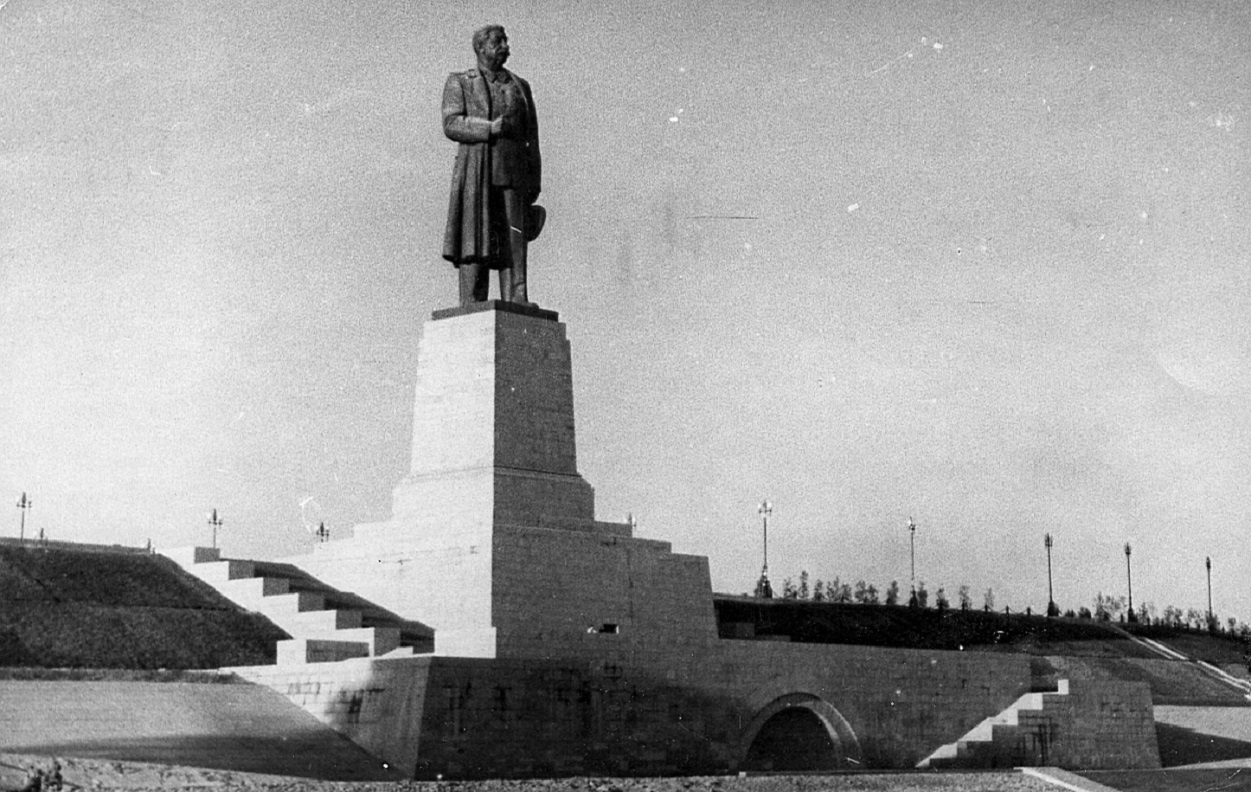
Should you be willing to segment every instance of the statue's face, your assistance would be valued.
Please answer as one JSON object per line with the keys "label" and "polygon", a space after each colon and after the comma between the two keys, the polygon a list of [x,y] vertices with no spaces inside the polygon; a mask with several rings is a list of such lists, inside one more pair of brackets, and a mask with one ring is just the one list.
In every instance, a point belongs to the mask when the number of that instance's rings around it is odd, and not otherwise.
{"label": "statue's face", "polygon": [[480,61],[489,69],[496,70],[502,67],[510,55],[510,51],[507,37],[503,31],[497,29],[491,31],[483,42],[478,53]]}

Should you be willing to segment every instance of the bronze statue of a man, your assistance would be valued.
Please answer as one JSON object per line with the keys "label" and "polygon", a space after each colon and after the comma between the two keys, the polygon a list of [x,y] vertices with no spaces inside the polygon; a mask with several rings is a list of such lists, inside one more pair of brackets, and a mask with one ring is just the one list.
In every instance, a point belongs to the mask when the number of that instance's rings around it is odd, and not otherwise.
{"label": "bronze statue of a man", "polygon": [[502,26],[489,25],[472,34],[478,67],[448,75],[442,101],[442,122],[446,136],[459,144],[453,172],[443,254],[458,270],[460,304],[487,300],[489,270],[498,270],[502,300],[528,304],[526,272],[528,243],[538,236],[546,216],[543,208],[535,205],[541,189],[541,168],[537,116],[529,83],[502,67],[510,54],[507,37]]}

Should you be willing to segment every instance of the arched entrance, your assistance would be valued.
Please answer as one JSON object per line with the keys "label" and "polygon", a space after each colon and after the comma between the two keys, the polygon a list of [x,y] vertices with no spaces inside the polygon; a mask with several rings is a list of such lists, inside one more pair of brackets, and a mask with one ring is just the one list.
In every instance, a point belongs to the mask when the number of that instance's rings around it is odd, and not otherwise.
{"label": "arched entrance", "polygon": [[860,749],[853,731],[835,708],[811,694],[795,693],[776,699],[757,714],[745,732],[742,742],[746,747],[740,769],[763,771],[789,771],[854,769],[860,767]]}

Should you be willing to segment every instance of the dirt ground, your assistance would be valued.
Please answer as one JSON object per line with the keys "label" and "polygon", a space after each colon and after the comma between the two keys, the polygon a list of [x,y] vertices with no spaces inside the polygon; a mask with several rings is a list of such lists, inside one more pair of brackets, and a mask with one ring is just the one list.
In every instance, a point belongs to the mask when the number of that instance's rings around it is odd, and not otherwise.
{"label": "dirt ground", "polygon": [[[326,782],[300,778],[137,763],[59,758],[65,790],[241,790],[257,792],[676,792],[955,792],[1048,792],[1061,788],[1012,771],[980,773],[918,773],[751,777],[619,778],[571,778],[548,780],[506,780],[423,782]],[[52,758],[28,755],[0,754],[0,790],[20,790],[33,769],[51,770]]]}

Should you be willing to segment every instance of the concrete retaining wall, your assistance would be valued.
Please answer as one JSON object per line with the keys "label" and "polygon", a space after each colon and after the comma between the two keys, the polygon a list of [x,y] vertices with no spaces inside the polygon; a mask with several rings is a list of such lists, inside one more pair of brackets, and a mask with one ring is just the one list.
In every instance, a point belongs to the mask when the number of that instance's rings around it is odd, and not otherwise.
{"label": "concrete retaining wall", "polygon": [[396,776],[382,767],[382,762],[267,687],[243,683],[229,684],[0,680],[0,752],[68,756],[172,764],[332,779],[385,780]]}
{"label": "concrete retaining wall", "polygon": [[419,777],[605,773],[681,773],[734,771],[744,760],[758,715],[784,697],[799,694],[824,702],[841,715],[850,731],[856,760],[864,767],[909,767],[932,748],[953,740],[977,722],[1010,704],[1029,684],[1028,660],[1018,656],[757,642],[724,641],[708,644],[680,661],[670,651],[668,664],[605,660],[578,664],[536,660],[490,660],[431,657],[366,660],[291,668],[264,667],[238,670],[250,679],[272,687],[375,754]]}

